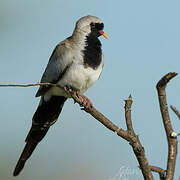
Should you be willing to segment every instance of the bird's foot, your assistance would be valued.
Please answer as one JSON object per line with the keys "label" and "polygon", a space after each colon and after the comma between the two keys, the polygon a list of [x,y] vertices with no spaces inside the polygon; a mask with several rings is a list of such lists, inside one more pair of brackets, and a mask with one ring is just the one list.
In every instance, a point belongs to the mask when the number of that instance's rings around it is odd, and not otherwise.
{"label": "bird's foot", "polygon": [[94,107],[93,106],[93,105],[89,98],[85,97],[87,96],[81,95],[79,91],[75,91],[75,96],[80,100],[81,104],[82,107],[83,105],[86,109]]}
{"label": "bird's foot", "polygon": [[78,98],[81,103],[81,106],[83,106],[87,109],[93,107],[93,105],[91,101],[85,96],[80,94],[81,93],[77,90],[74,90],[74,89],[68,86],[64,86],[64,90],[68,93],[72,95],[73,94]]}
{"label": "bird's foot", "polygon": [[68,93],[70,94],[74,91],[73,90],[72,88],[68,86],[64,86],[64,90]]}
{"label": "bird's foot", "polygon": [[84,106],[88,109],[88,108],[92,108],[93,106],[92,101],[91,103],[90,99],[83,95],[81,95],[83,101],[82,102]]}

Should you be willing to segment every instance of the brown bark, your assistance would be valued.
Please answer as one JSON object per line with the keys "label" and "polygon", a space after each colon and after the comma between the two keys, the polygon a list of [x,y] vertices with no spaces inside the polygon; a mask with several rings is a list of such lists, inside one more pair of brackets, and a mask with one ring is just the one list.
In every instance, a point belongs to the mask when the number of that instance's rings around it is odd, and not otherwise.
{"label": "brown bark", "polygon": [[177,142],[177,137],[173,137],[172,134],[174,132],[172,127],[170,119],[168,110],[166,97],[166,93],[165,89],[167,84],[171,79],[177,75],[177,73],[168,73],[158,82],[156,86],[158,94],[160,107],[162,117],[165,130],[168,143],[168,156],[166,174],[166,180],[173,180],[175,168],[176,162],[177,150],[177,146],[178,140]]}

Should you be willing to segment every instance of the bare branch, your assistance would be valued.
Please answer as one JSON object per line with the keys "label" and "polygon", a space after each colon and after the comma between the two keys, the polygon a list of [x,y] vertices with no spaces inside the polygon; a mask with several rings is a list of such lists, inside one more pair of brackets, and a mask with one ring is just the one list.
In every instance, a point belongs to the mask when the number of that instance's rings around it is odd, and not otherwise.
{"label": "bare branch", "polygon": [[[84,106],[83,105],[83,102],[81,98],[80,98],[72,91],[73,92],[69,92],[74,101],[78,103],[80,106],[83,106],[83,109],[81,110],[83,110],[90,114],[97,120],[110,130],[117,133],[117,135],[128,141],[132,147],[138,161],[141,168],[142,173],[144,177],[144,179],[149,180],[153,180],[153,178],[150,167],[149,168],[148,162],[145,155],[144,149],[141,144],[138,137],[134,132],[131,119],[131,106],[133,101],[131,96],[126,100],[125,101],[125,116],[126,120],[127,130],[125,130],[121,129],[112,122],[101,113],[95,108],[93,107],[87,108]],[[58,85],[49,83],[36,83],[34,84],[30,84],[22,85],[16,84],[0,85],[0,87],[9,87],[7,86],[14,87],[20,87],[41,86],[56,86],[60,88]]]}
{"label": "bare branch", "polygon": [[[100,122],[109,129],[115,132],[115,130],[116,132],[119,128],[115,125],[102,114],[99,112],[93,107],[90,109],[86,109],[88,108],[84,107],[83,110],[89,113]],[[56,84],[48,83],[41,83],[37,82],[39,83],[29,84],[0,84],[0,87],[25,87],[42,86],[55,86],[59,88],[62,88]],[[83,106],[82,99],[78,98],[75,94],[75,93],[72,92],[71,95],[72,97],[75,101],[76,102],[81,106]],[[125,132],[122,132],[122,137],[124,133]]]}
{"label": "bare branch", "polygon": [[125,110],[125,117],[127,129],[133,133],[134,136],[135,133],[134,132],[132,123],[131,118],[131,106],[133,101],[132,100],[131,94],[126,101],[125,99],[125,108],[124,106]]}
{"label": "bare branch", "polygon": [[56,84],[48,83],[36,83],[32,84],[0,84],[0,87],[26,87],[39,86],[58,86]]}
{"label": "bare branch", "polygon": [[180,120],[180,113],[176,108],[176,107],[171,105],[170,107],[173,111],[178,117]]}
{"label": "bare branch", "polygon": [[165,89],[167,84],[171,79],[177,75],[177,73],[173,72],[174,73],[169,73],[164,76],[157,84],[156,86],[158,93],[160,108],[163,121],[164,126],[166,133],[168,144],[168,153],[167,170],[166,179],[171,180],[173,180],[175,168],[177,152],[177,137],[173,137],[170,135],[174,132],[172,127],[170,119],[168,110],[166,97],[166,93]]}
{"label": "bare branch", "polygon": [[[131,115],[131,106],[133,101],[131,96],[128,96],[130,97],[126,100],[125,101],[125,113],[127,129],[129,129],[126,131],[122,129],[121,129],[109,120],[106,117],[93,107],[88,109],[85,107],[82,109],[84,110],[88,113],[90,114],[96,119],[109,129],[113,131],[117,132],[117,135],[128,141],[132,147],[140,166],[140,168],[144,177],[145,180],[153,180],[153,178],[150,167],[149,168],[148,162],[146,158],[143,146],[142,146],[138,137],[134,132],[132,124]],[[71,94],[73,99],[79,104],[82,106],[83,106],[82,100],[78,98],[75,94]]]}
{"label": "bare branch", "polygon": [[163,169],[159,167],[155,166],[150,166],[151,171],[158,173],[159,173],[160,180],[165,180],[165,174],[167,172]]}
{"label": "bare branch", "polygon": [[134,153],[135,154],[137,159],[139,163],[139,166],[141,170],[145,180],[153,180],[153,178],[151,170],[149,166],[148,161],[145,155],[144,147],[142,146],[138,137],[135,133],[133,127],[131,117],[131,107],[133,102],[132,99],[131,94],[126,101],[125,99],[125,115],[127,130],[128,134],[127,137],[128,137],[127,141],[129,142],[133,149]]}

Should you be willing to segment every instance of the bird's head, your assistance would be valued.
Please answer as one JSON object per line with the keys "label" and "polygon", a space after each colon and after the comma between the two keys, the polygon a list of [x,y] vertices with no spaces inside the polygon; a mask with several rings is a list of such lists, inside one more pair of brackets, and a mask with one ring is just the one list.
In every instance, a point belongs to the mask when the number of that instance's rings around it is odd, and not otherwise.
{"label": "bird's head", "polygon": [[98,37],[102,35],[107,39],[108,37],[103,31],[104,25],[102,21],[98,17],[87,15],[89,16],[85,16],[81,18],[76,22],[76,26],[73,34],[78,33],[85,34],[83,35],[88,36],[89,34],[93,34],[94,36]]}

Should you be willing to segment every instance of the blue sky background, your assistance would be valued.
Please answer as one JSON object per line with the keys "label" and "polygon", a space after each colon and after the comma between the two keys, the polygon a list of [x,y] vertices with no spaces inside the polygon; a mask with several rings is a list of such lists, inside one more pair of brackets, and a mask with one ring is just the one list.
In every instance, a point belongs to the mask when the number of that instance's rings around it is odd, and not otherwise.
{"label": "blue sky background", "polygon": [[[155,85],[162,76],[171,71],[179,72],[180,66],[180,10],[180,1],[154,0],[149,1],[139,0],[98,1],[72,0],[33,0],[29,1],[19,0],[0,0],[0,83],[35,83],[39,81],[46,66],[49,58],[56,44],[71,35],[76,21],[81,17],[88,14],[100,17],[106,26],[104,30],[109,36],[108,40],[101,37],[105,59],[105,65],[101,78],[86,94],[97,108],[120,127],[125,128],[124,113],[124,101],[130,94],[133,96],[132,117],[134,128],[141,141],[150,164],[165,168],[167,159],[167,144],[160,113]],[[45,180],[73,179],[78,180],[111,180],[122,179],[122,174],[126,174],[129,180],[138,180],[143,178],[137,167],[137,162],[129,144],[104,127],[89,115],[79,109],[79,105],[74,105],[71,99],[65,105],[61,116],[55,125],[51,128],[46,137],[39,145],[31,158],[27,163],[22,173],[16,179],[21,180],[30,180],[34,179]],[[30,128],[32,116],[37,106],[39,99],[34,97],[38,87],[29,88],[0,88],[0,99],[1,103],[0,112],[1,123],[0,128],[0,179],[7,180],[15,179],[12,175],[13,170],[25,144],[24,140]],[[180,109],[179,93],[180,89],[180,77],[178,76],[167,86],[168,102]],[[180,122],[174,114],[170,111],[171,118],[175,131],[180,132]],[[180,159],[178,154],[175,179],[179,178]],[[159,177],[155,175],[155,180]]]}

